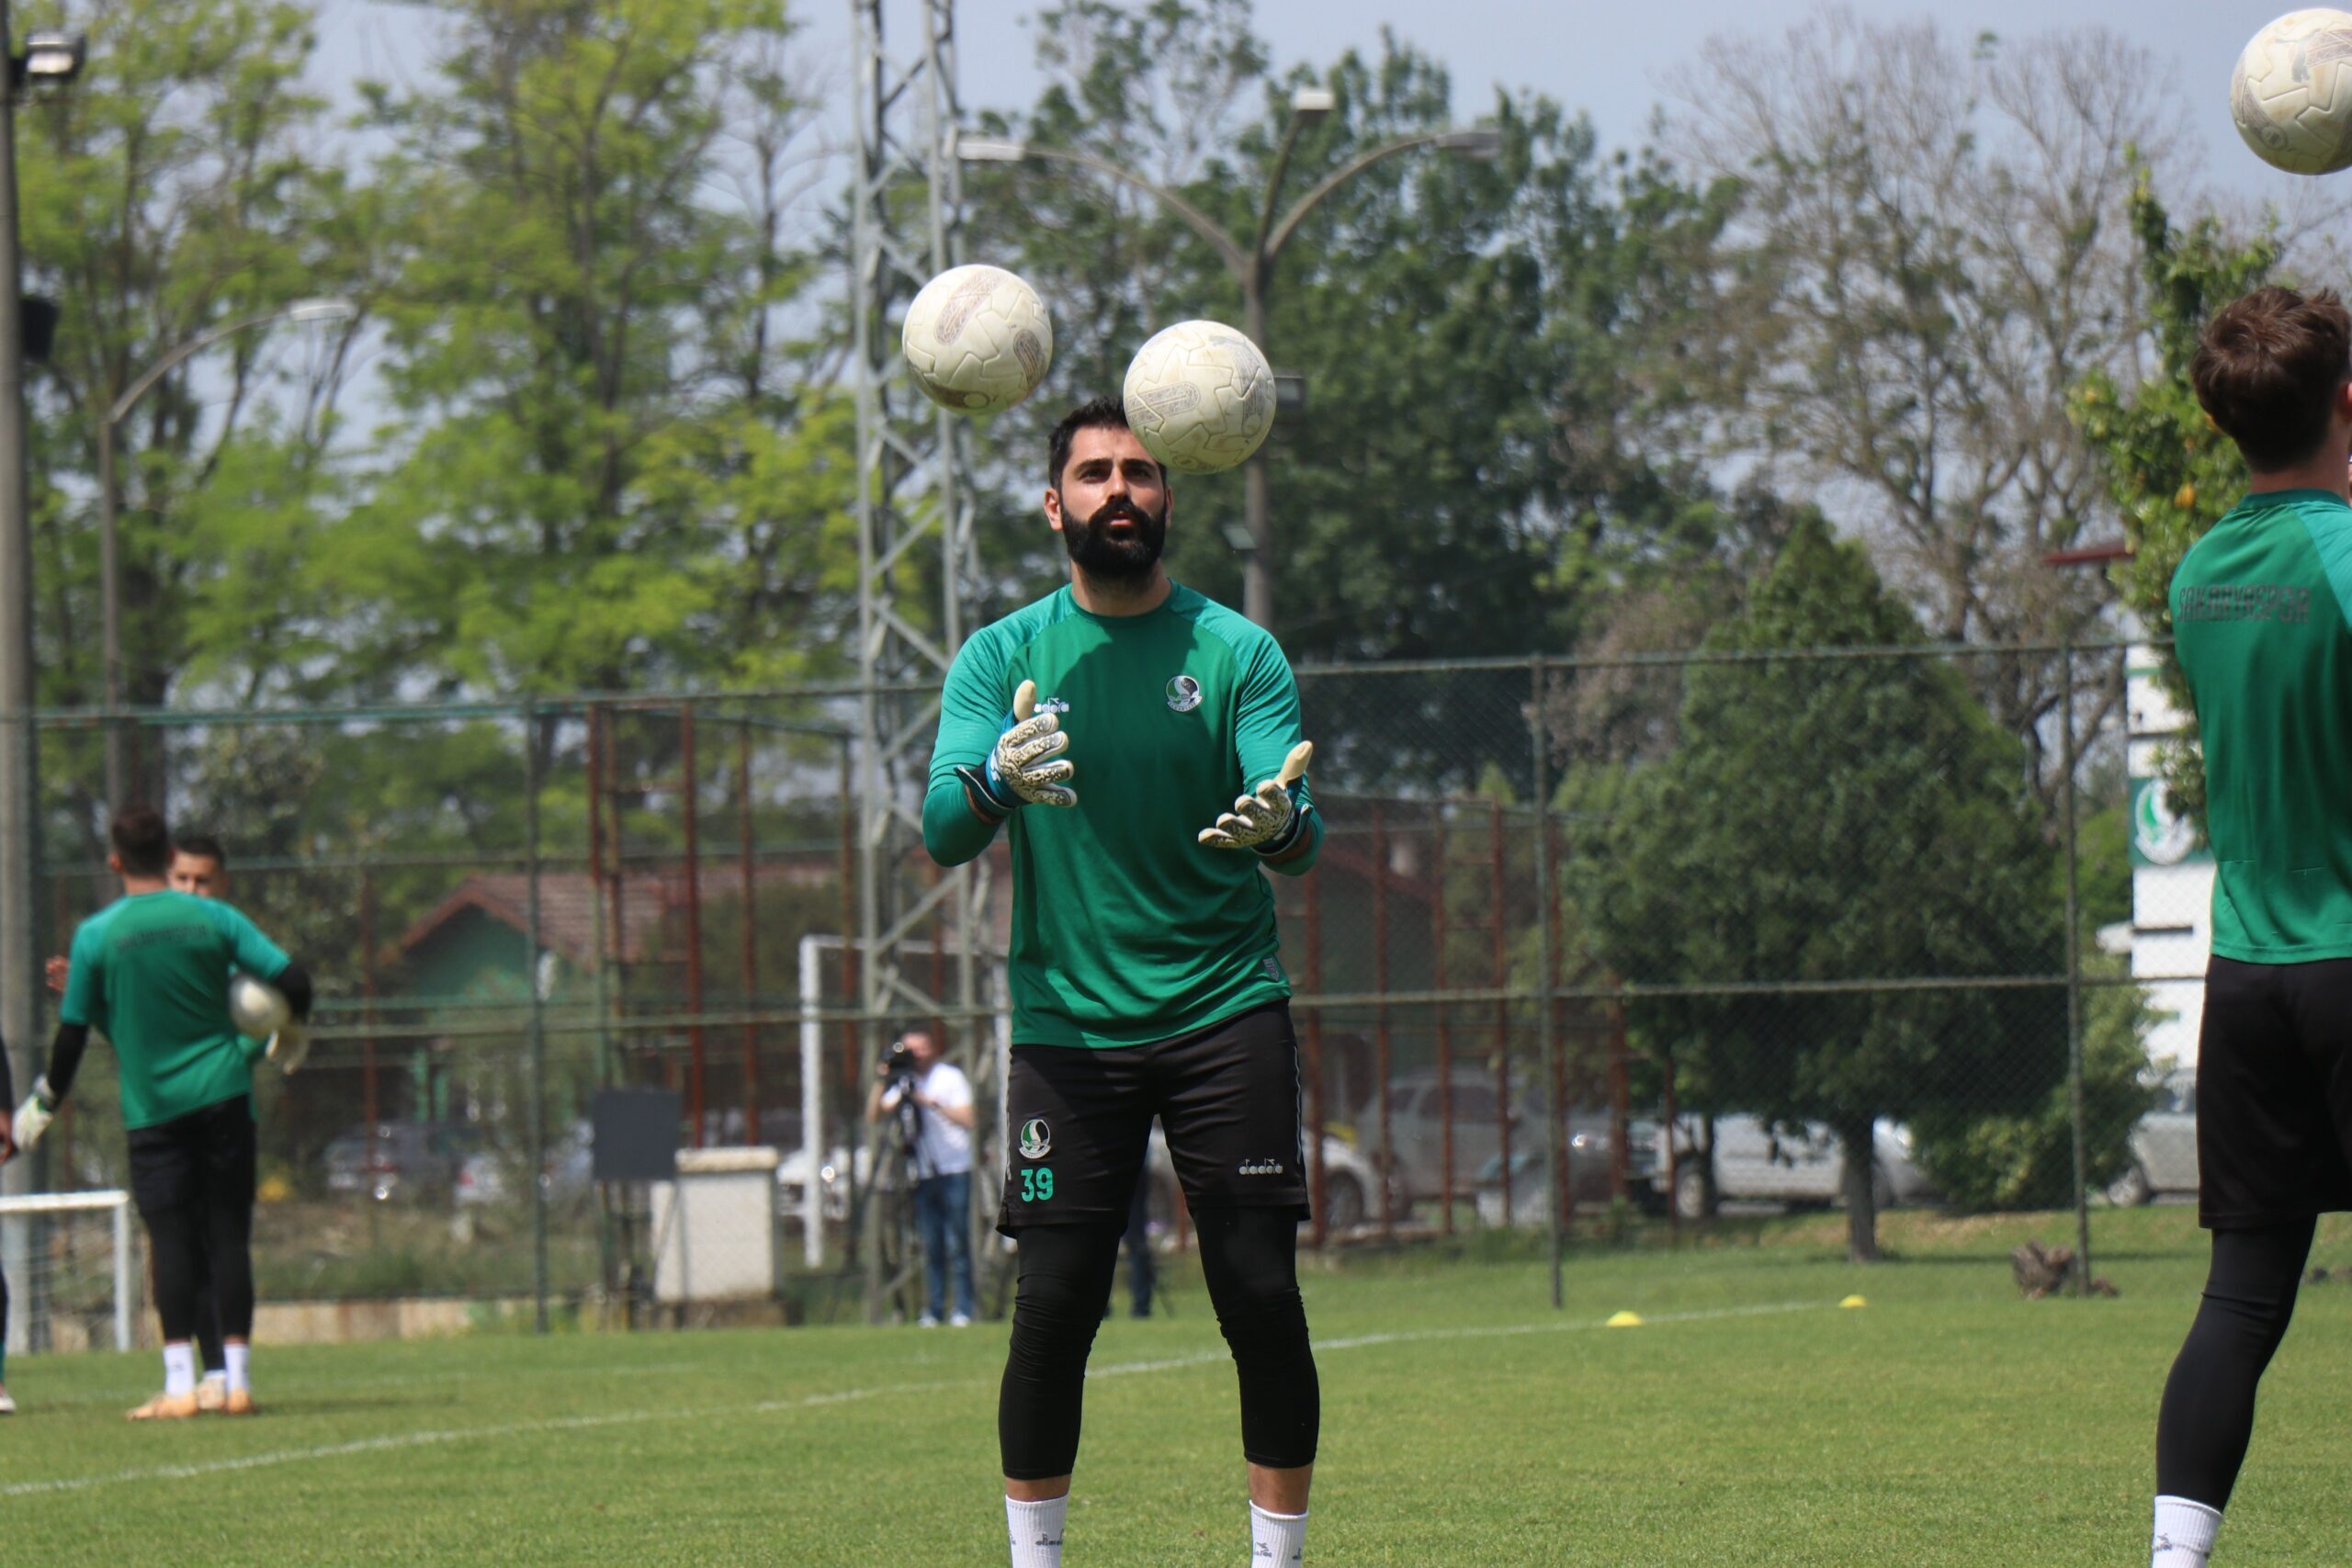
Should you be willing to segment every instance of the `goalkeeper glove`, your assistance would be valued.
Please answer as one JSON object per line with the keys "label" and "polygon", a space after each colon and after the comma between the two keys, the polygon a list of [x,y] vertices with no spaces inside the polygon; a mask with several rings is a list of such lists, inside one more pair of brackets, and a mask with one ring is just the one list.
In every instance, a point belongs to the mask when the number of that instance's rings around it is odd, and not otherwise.
{"label": "goalkeeper glove", "polygon": [[1289,849],[1304,825],[1304,814],[1296,801],[1296,786],[1303,778],[1312,757],[1312,742],[1302,741],[1290,751],[1277,776],[1261,782],[1253,792],[1238,797],[1231,811],[1220,816],[1215,824],[1197,834],[1200,844],[1225,850],[1252,849],[1270,858]]}
{"label": "goalkeeper glove", "polygon": [[12,1120],[9,1138],[19,1151],[29,1152],[40,1140],[54,1118],[57,1103],[45,1075],[36,1078],[30,1094],[17,1109]]}
{"label": "goalkeeper glove", "polygon": [[1075,773],[1073,762],[1058,756],[1069,746],[1069,737],[1060,731],[1058,714],[1035,714],[1036,688],[1034,681],[1023,680],[1016,691],[1012,713],[986,761],[985,770],[967,764],[956,766],[955,773],[975,795],[988,802],[1001,819],[1025,804],[1069,807],[1077,805],[1077,794],[1064,783]]}
{"label": "goalkeeper glove", "polygon": [[266,1057],[280,1068],[281,1072],[289,1076],[303,1065],[311,1047],[307,1025],[289,1021],[272,1034],[266,1047]]}

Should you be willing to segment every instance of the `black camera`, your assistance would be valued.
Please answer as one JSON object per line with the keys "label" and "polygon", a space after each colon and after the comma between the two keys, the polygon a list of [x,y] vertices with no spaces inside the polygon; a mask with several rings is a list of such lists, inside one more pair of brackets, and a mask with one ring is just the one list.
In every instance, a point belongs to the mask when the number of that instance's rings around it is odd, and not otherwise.
{"label": "black camera", "polygon": [[912,1050],[901,1039],[893,1042],[887,1049],[877,1064],[877,1074],[886,1084],[894,1085],[910,1082],[919,1076],[920,1069]]}

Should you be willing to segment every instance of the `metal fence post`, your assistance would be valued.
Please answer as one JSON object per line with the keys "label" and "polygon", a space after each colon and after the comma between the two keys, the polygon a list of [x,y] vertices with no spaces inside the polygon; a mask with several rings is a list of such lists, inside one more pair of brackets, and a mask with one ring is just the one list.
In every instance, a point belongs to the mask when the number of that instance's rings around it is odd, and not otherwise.
{"label": "metal fence post", "polygon": [[522,705],[526,827],[528,1020],[529,1097],[529,1164],[533,1198],[533,1270],[536,1332],[545,1336],[549,1330],[547,1190],[541,1178],[545,1168],[546,1043],[540,972],[543,948],[540,874],[542,855],[538,796],[540,788],[537,705],[526,697]]}
{"label": "metal fence post", "polygon": [[1555,1310],[1564,1306],[1562,1212],[1567,1197],[1567,1171],[1562,1156],[1561,1126],[1566,1111],[1558,1053],[1558,1032],[1552,999],[1555,983],[1555,931],[1553,922],[1548,749],[1544,714],[1545,662],[1540,654],[1530,660],[1531,688],[1530,718],[1535,829],[1533,836],[1534,900],[1538,943],[1537,1017],[1544,1073],[1553,1101],[1545,1120],[1549,1199],[1547,1208],[1552,1303]]}
{"label": "metal fence post", "polygon": [[2087,1295],[2092,1274],[2088,1209],[2086,1113],[2083,1068],[2082,998],[2078,867],[2076,750],[2075,733],[2075,650],[2070,641],[2062,653],[2062,749],[2063,760],[2062,827],[2064,858],[2064,920],[2068,1079],[2073,1151],[2073,1175],[2077,1238],[2075,1286],[2077,1294]]}

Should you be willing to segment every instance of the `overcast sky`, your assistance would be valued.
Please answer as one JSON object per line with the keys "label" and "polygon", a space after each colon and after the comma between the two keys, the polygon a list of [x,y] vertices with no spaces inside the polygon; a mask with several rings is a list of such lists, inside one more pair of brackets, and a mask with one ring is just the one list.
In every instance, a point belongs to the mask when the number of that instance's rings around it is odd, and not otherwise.
{"label": "overcast sky", "polygon": [[[1642,137],[1655,105],[1686,92],[1697,42],[1715,33],[1775,35],[1815,14],[1817,0],[1683,0],[1659,6],[1572,0],[1258,0],[1257,26],[1281,68],[1301,62],[1326,64],[1349,47],[1376,53],[1384,27],[1442,60],[1453,73],[1456,102],[1467,115],[1491,102],[1494,86],[1535,89],[1589,114],[1606,142],[1627,143]],[[1849,9],[1873,20],[1931,18],[1959,39],[1987,30],[2020,39],[2052,28],[2105,25],[2171,63],[2198,113],[2211,172],[2258,186],[2277,179],[2240,145],[2227,116],[2227,82],[2237,52],[2259,26],[2292,6],[2277,0],[1951,0],[1931,6],[1910,0],[1858,0]],[[1046,7],[1035,0],[958,0],[961,97],[967,107],[1027,106],[1043,83],[1034,64],[1032,17]],[[814,49],[846,58],[850,0],[812,0],[800,7]]]}
{"label": "overcast sky", "polygon": [[[1660,7],[1571,0],[1258,0],[1257,25],[1279,65],[1327,64],[1349,47],[1376,53],[1384,27],[1442,60],[1452,70],[1457,103],[1467,116],[1491,102],[1493,87],[1532,88],[1590,114],[1605,141],[1620,145],[1641,138],[1655,105],[1686,92],[1697,42],[1715,33],[1773,36],[1814,15],[1817,0],[1680,0]],[[1887,20],[1931,17],[1959,40],[1986,30],[2020,40],[2055,28],[2101,24],[2143,45],[2175,68],[2197,116],[2211,174],[2251,196],[2294,178],[2269,173],[2238,144],[2227,115],[2227,83],[2235,54],[2256,28],[2287,7],[2278,0],[1952,0],[1932,6],[1907,0],[1855,0],[1855,14]],[[1045,6],[1037,0],[958,0],[962,100],[967,108],[1027,107],[1040,89],[1030,19]],[[362,75],[399,75],[421,56],[414,39],[427,11],[370,0],[324,0],[319,68],[322,85],[339,94]],[[846,96],[850,0],[795,0],[814,73]],[[916,11],[911,0],[889,0],[888,23],[910,42]],[[1670,31],[1650,18],[1670,17]],[[847,105],[838,110],[846,135]]]}

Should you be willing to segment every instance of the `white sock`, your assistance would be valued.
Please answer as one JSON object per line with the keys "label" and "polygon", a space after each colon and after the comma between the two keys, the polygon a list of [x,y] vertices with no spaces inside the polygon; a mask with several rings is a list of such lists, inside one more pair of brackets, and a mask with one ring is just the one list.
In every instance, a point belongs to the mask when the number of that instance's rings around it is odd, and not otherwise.
{"label": "white sock", "polygon": [[249,1345],[231,1342],[223,1345],[227,1388],[232,1392],[250,1392],[250,1348]]}
{"label": "white sock", "polygon": [[2181,1497],[2160,1495],[2154,1499],[2154,1526],[2151,1568],[2204,1568],[2211,1552],[2222,1514],[2209,1506]]}
{"label": "white sock", "polygon": [[1252,1540],[1252,1562],[1271,1562],[1281,1568],[1295,1563],[1303,1563],[1307,1515],[1305,1511],[1295,1515],[1277,1514],[1262,1509],[1253,1500],[1250,1508]]}
{"label": "white sock", "polygon": [[193,1345],[185,1342],[165,1345],[163,1351],[165,1377],[165,1393],[175,1395],[184,1395],[193,1393],[196,1383],[196,1365]]}
{"label": "white sock", "polygon": [[1068,1503],[1068,1494],[1060,1497],[1036,1501],[1021,1501],[1007,1495],[1006,1503],[1012,1568],[1060,1568],[1061,1550]]}

